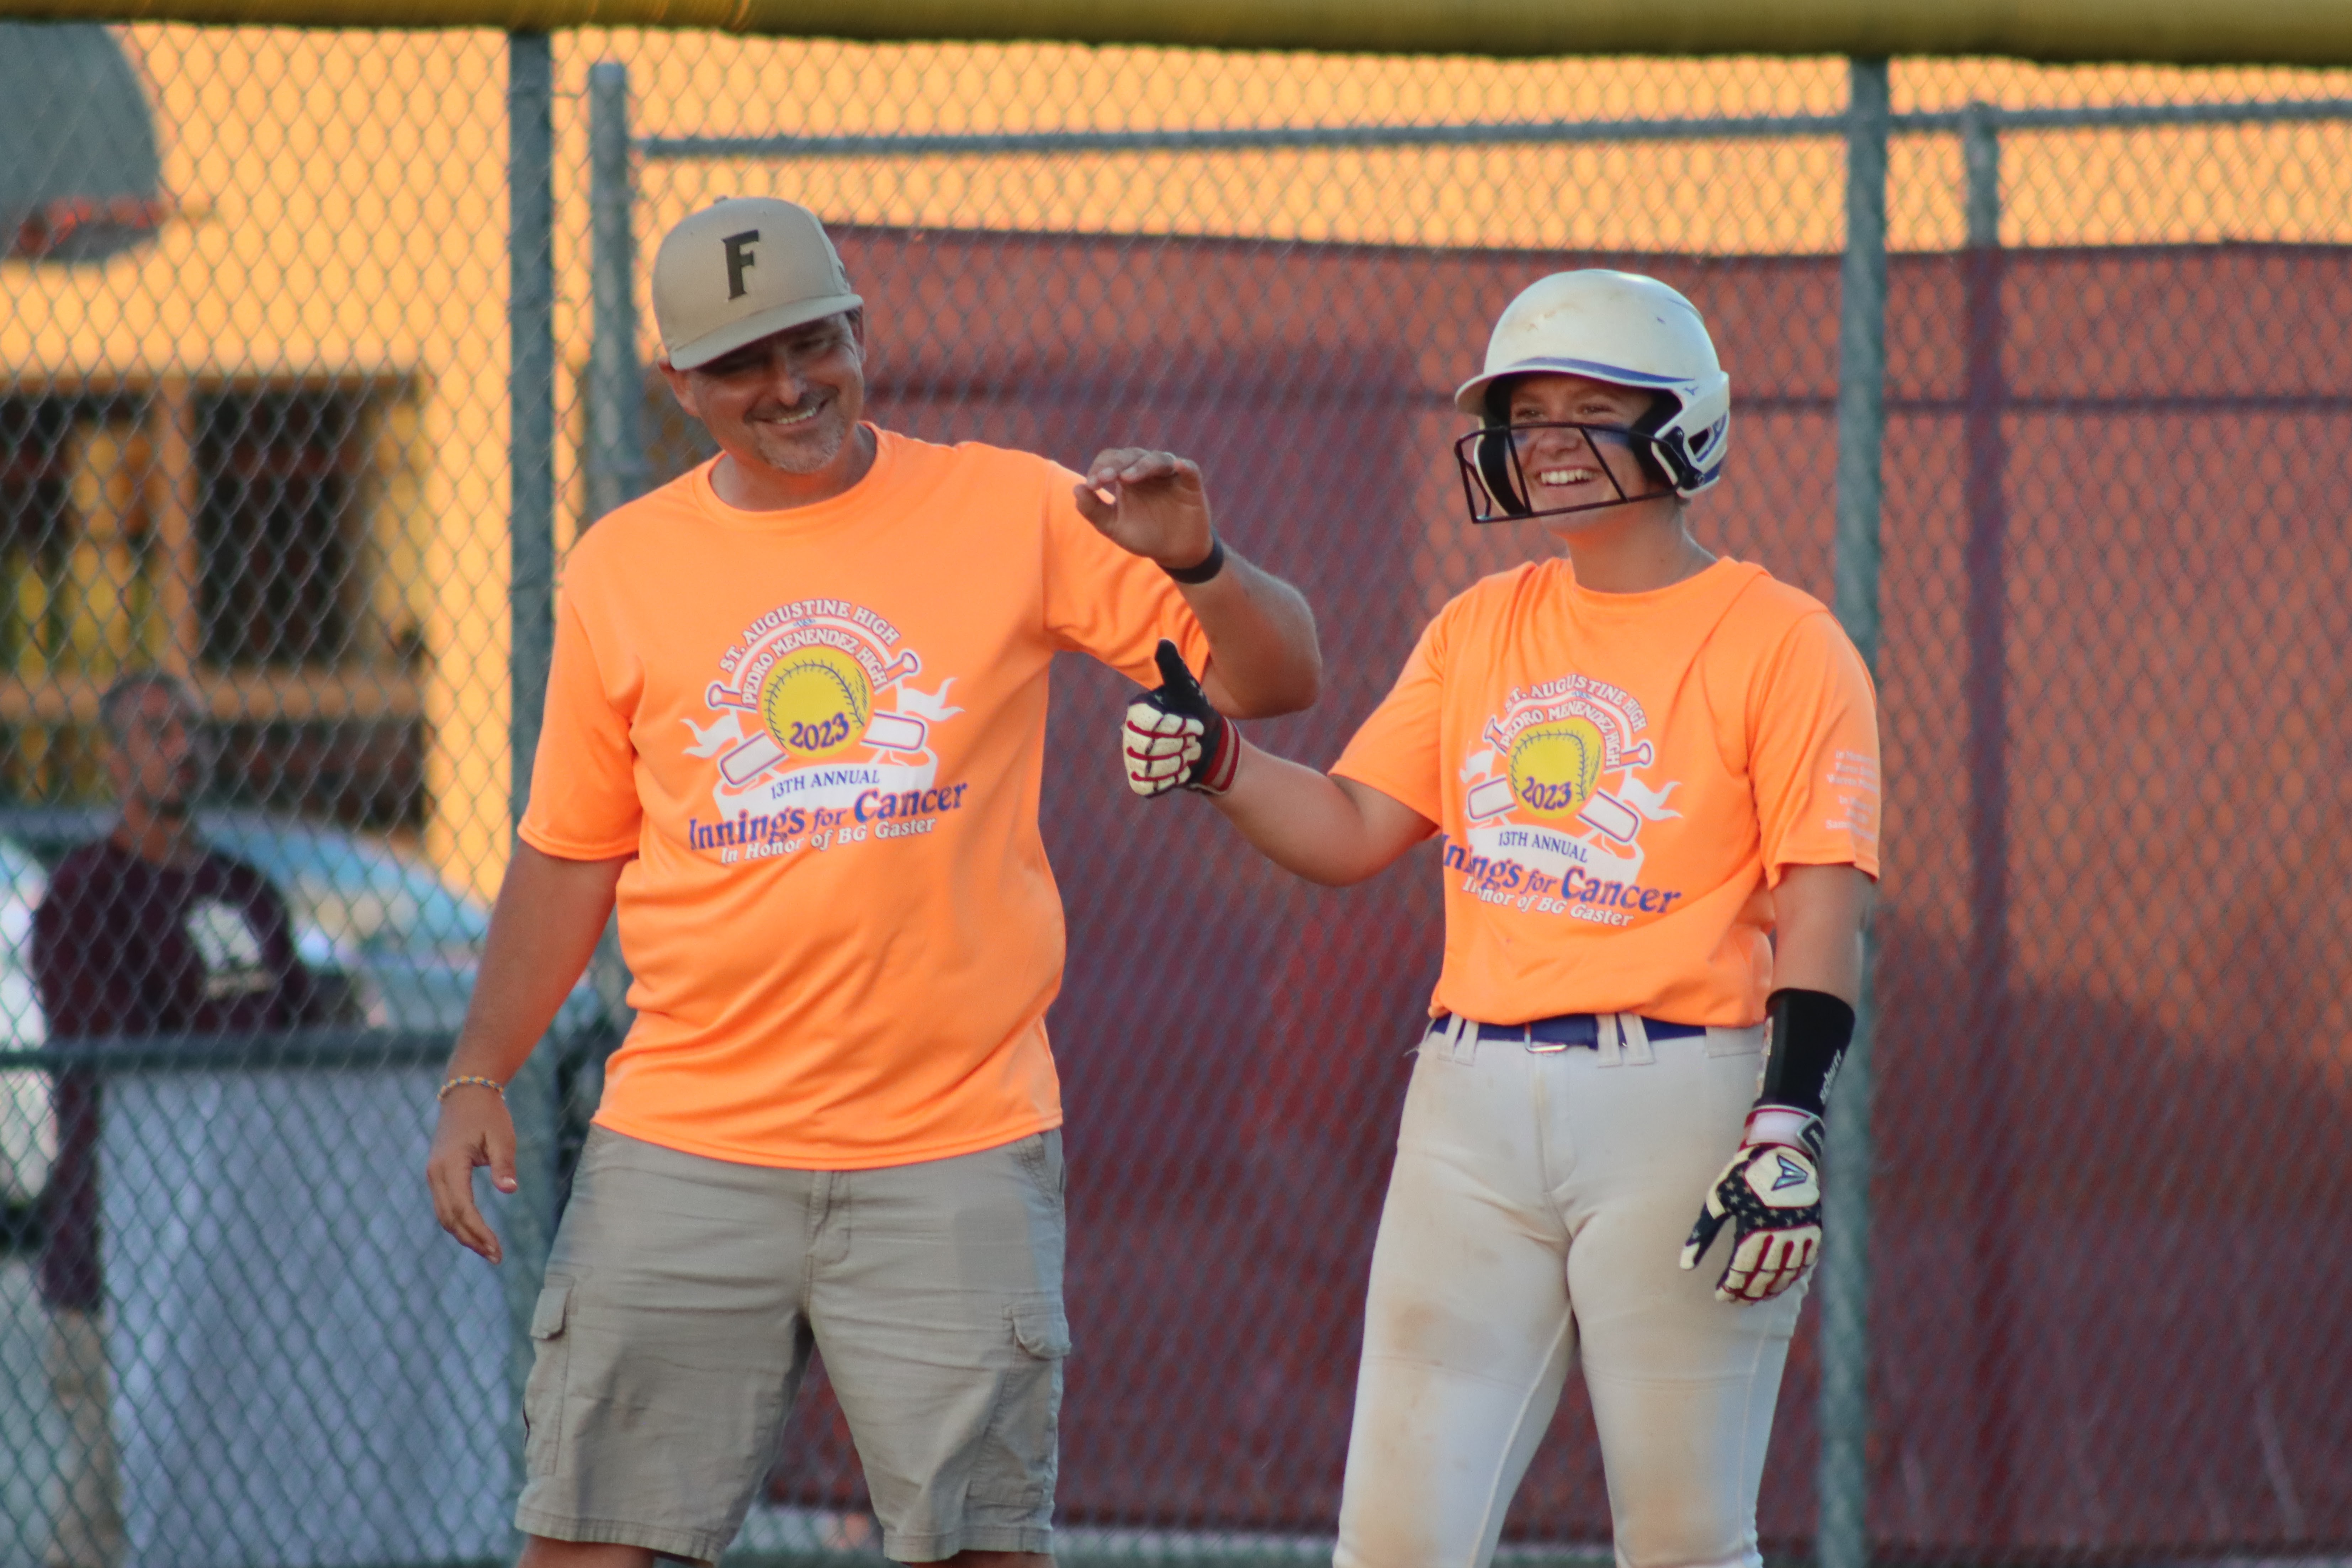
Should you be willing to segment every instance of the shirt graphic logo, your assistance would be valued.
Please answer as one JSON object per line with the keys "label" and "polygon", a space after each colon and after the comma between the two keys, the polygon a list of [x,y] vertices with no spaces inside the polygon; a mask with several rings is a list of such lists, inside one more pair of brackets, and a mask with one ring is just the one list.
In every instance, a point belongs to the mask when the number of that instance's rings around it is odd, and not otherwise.
{"label": "shirt graphic logo", "polygon": [[876,823],[896,823],[961,805],[960,793],[940,789],[931,729],[963,711],[946,701],[953,676],[926,693],[913,684],[924,663],[896,626],[866,607],[841,599],[810,599],[778,606],[750,625],[719,660],[721,679],[709,683],[704,703],[718,716],[708,725],[686,721],[695,739],[686,754],[716,761],[719,777],[712,793],[719,823],[689,825],[691,847],[738,849],[791,842],[795,851],[806,836]]}
{"label": "shirt graphic logo", "polygon": [[1666,911],[1684,896],[1674,889],[1642,885],[1643,826],[1681,815],[1666,804],[1678,783],[1652,784],[1638,776],[1658,762],[1642,703],[1618,686],[1570,674],[1527,689],[1513,689],[1481,733],[1486,744],[1465,760],[1461,772],[1468,831],[1444,852],[1445,867],[1465,874],[1463,889],[1486,901],[1615,927]]}
{"label": "shirt graphic logo", "polygon": [[183,928],[205,971],[205,992],[208,999],[218,999],[268,989],[271,984],[259,939],[242,910],[222,900],[207,899],[191,903],[183,918]]}
{"label": "shirt graphic logo", "polygon": [[865,738],[873,715],[874,689],[867,673],[855,659],[835,649],[821,646],[803,648],[768,672],[759,694],[759,710],[770,741],[788,756],[814,761],[838,754]]}
{"label": "shirt graphic logo", "polygon": [[[1635,845],[1643,822],[1679,816],[1664,805],[1675,784],[1654,790],[1633,777],[1633,771],[1651,767],[1656,757],[1649,741],[1634,739],[1648,724],[1640,702],[1620,688],[1576,675],[1510,692],[1504,712],[1485,726],[1486,747],[1465,762],[1465,780],[1474,780],[1466,804],[1474,826],[1519,811],[1581,835],[1596,833],[1629,848]],[[1623,773],[1614,792],[1602,786],[1606,774]],[[1501,766],[1501,777],[1486,777]]]}
{"label": "shirt graphic logo", "polygon": [[1522,732],[1508,750],[1508,777],[1513,796],[1528,810],[1544,818],[1573,817],[1591,797],[1604,764],[1606,749],[1601,731],[1590,721],[1577,716],[1559,723],[1536,727]]}

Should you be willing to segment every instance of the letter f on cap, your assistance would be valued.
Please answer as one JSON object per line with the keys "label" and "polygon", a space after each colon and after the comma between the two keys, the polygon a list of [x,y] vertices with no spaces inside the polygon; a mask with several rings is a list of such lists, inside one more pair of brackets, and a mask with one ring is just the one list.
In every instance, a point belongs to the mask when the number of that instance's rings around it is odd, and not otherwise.
{"label": "letter f on cap", "polygon": [[729,281],[729,300],[745,297],[747,290],[743,279],[744,272],[756,264],[756,256],[750,247],[761,238],[760,230],[755,229],[725,237],[723,241]]}

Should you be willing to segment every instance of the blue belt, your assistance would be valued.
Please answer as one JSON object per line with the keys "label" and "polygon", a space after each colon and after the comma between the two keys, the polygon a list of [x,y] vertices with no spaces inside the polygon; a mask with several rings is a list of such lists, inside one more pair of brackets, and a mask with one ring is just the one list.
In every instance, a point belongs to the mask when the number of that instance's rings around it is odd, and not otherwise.
{"label": "blue belt", "polygon": [[[1573,1047],[1597,1048],[1599,1042],[1599,1016],[1591,1014],[1567,1014],[1538,1019],[1522,1025],[1464,1024],[1465,1035],[1475,1029],[1477,1041]],[[1651,1041],[1706,1036],[1707,1028],[1643,1017],[1645,1035]],[[1432,1020],[1431,1030],[1443,1032],[1450,1026],[1452,1015],[1441,1015]]]}

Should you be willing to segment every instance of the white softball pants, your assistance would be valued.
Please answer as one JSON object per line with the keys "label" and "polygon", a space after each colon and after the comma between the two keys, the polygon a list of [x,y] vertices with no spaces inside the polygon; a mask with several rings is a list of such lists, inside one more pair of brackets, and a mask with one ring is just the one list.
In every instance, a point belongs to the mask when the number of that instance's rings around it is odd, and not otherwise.
{"label": "white softball pants", "polygon": [[1338,1568],[1486,1568],[1510,1501],[1555,1411],[1571,1359],[1579,1362],[1595,1414],[1621,1568],[1757,1568],[1756,1502],[1779,1384],[1804,1287],[1757,1306],[1724,1304],[1711,1293],[1730,1244],[1727,1229],[1695,1271],[1678,1269],[1678,1251],[1712,1182],[1737,1148],[1759,1082],[1761,1028],[1650,1042],[1635,1019],[1601,1020],[1601,1047],[1543,1052],[1433,1029],[1418,1052],[1375,1251],[1335,1563]]}

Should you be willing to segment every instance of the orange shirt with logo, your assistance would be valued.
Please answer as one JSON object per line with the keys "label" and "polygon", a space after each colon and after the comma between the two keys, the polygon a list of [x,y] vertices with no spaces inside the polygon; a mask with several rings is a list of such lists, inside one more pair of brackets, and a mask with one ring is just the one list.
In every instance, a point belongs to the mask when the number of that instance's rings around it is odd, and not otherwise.
{"label": "orange shirt with logo", "polygon": [[785,512],[742,512],[719,500],[706,466],[600,520],[566,561],[545,717],[521,837],[545,854],[575,860],[635,855],[618,882],[619,921],[636,1023],[611,1062],[598,1123],[646,1142],[741,1163],[851,1170],[940,1158],[995,1146],[1060,1123],[1058,1087],[1043,1022],[1064,967],[1063,912],[1037,826],[1049,665],[1056,650],[1079,650],[1155,685],[1152,648],[1167,636],[1201,668],[1207,640],[1167,575],[1103,538],[1075,509],[1075,475],[1038,457],[970,444],[949,448],[880,431],[873,469],[844,495]]}
{"label": "orange shirt with logo", "polygon": [[1744,1026],[1760,1021],[1771,984],[1772,889],[1790,865],[1848,864],[1878,875],[1879,753],[1873,685],[1858,654],[1823,605],[1754,565],[1725,560],[1657,592],[1611,595],[1580,589],[1567,561],[1552,558],[1486,579],[1451,602],[1426,628],[1391,694],[1352,739],[1333,772],[1378,789],[1440,826],[1446,923],[1445,954],[1431,1009],[1507,1025],[1565,1013],[1632,1012],[1681,1024]]}

